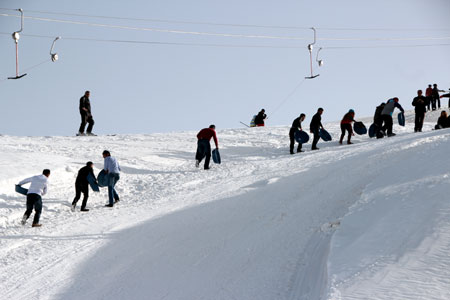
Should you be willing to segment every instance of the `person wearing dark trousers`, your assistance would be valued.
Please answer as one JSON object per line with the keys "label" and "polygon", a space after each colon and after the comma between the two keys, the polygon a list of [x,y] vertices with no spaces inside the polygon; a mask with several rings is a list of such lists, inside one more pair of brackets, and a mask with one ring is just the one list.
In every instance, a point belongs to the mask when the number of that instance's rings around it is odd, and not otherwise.
{"label": "person wearing dark trousers", "polygon": [[317,148],[317,144],[320,138],[319,134],[320,128],[323,128],[321,121],[321,116],[323,112],[323,108],[319,108],[317,112],[312,118],[312,119],[310,123],[310,132],[313,133],[313,139],[312,146],[311,150],[319,150],[319,148]]}
{"label": "person wearing dark trousers", "polygon": [[347,144],[352,144],[351,140],[351,136],[354,135],[352,127],[352,122],[354,122],[354,116],[355,114],[353,109],[350,109],[344,116],[340,124],[341,131],[341,135],[340,139],[339,144],[342,144],[344,136],[346,131],[348,132],[348,137]]}
{"label": "person wearing dark trousers", "polygon": [[414,132],[421,132],[422,130],[426,109],[426,98],[421,94],[423,94],[422,90],[418,90],[417,93],[418,96],[413,99],[412,104],[415,108],[415,123]]}
{"label": "person wearing dark trousers", "polygon": [[377,138],[381,138],[385,135],[384,134],[382,130],[383,123],[383,119],[381,114],[384,108],[385,104],[383,101],[379,106],[377,106],[374,114],[374,118],[373,121],[376,126],[377,130],[376,135]]}
{"label": "person wearing dark trousers", "polygon": [[44,169],[42,174],[27,178],[19,182],[18,185],[20,186],[27,183],[31,183],[27,193],[27,202],[26,204],[27,208],[22,219],[21,224],[24,225],[31,214],[34,208],[35,212],[32,227],[40,227],[41,225],[39,222],[42,210],[42,196],[47,193],[48,179],[50,175],[50,170]]}
{"label": "person wearing dark trousers", "polygon": [[[450,107],[450,93],[446,93],[448,94],[444,94],[439,97],[441,98],[445,98],[443,97],[449,98],[448,105],[449,109]],[[450,92],[450,89],[449,90]]]}
{"label": "person wearing dark trousers", "polygon": [[80,112],[81,118],[81,122],[78,134],[76,134],[80,136],[85,135],[84,131],[85,129],[86,124],[88,124],[86,131],[86,135],[96,135],[92,133],[94,122],[91,111],[91,107],[89,98],[90,94],[90,91],[86,91],[83,97],[80,98],[79,110]]}
{"label": "person wearing dark trousers", "polygon": [[439,110],[441,106],[440,103],[440,97],[439,92],[446,92],[438,89],[437,84],[433,84],[432,96],[433,102],[433,110],[436,110],[436,104],[437,102],[437,107]]}
{"label": "person wearing dark trousers", "polygon": [[108,189],[108,195],[109,203],[104,206],[109,207],[113,207],[115,203],[119,202],[119,197],[115,189],[115,184],[119,181],[120,177],[120,173],[121,169],[115,157],[112,157],[108,150],[104,150],[102,154],[104,159],[104,170],[107,175]]}
{"label": "person wearing dark trousers", "polygon": [[435,127],[436,130],[450,127],[450,119],[448,116],[446,111],[442,111],[440,116],[438,119],[437,124]]}
{"label": "person wearing dark trousers", "polygon": [[432,99],[433,99],[432,95],[433,89],[431,84],[429,84],[427,89],[426,90],[425,94],[427,110],[430,111],[431,109]]}
{"label": "person wearing dark trousers", "polygon": [[[295,136],[295,132],[299,130],[302,130],[301,124],[304,120],[305,118],[305,114],[303,113],[301,113],[299,117],[294,120],[291,127],[289,132],[290,142],[290,154],[294,154]],[[303,152],[302,147],[302,143],[298,143],[297,152],[298,153]]]}
{"label": "person wearing dark trousers", "polygon": [[387,132],[388,137],[395,136],[395,133],[392,132],[393,124],[392,114],[396,107],[402,111],[400,112],[404,112],[404,110],[400,104],[399,103],[398,104],[399,100],[396,96],[395,98],[389,99],[383,109],[381,114],[384,124],[382,128],[383,132]]}
{"label": "person wearing dark trousers", "polygon": [[265,114],[265,110],[263,109],[256,115],[255,120],[255,126],[265,126],[264,120],[267,118],[267,115]]}
{"label": "person wearing dark trousers", "polygon": [[218,148],[218,141],[215,129],[215,125],[210,125],[209,128],[205,128],[200,131],[197,135],[197,139],[198,139],[197,143],[196,160],[196,167],[199,167],[200,162],[205,158],[204,169],[206,170],[210,169],[209,165],[211,156],[211,150],[210,141],[213,137],[215,144],[217,150]]}
{"label": "person wearing dark trousers", "polygon": [[72,211],[74,211],[77,203],[81,196],[81,193],[83,193],[83,198],[81,207],[80,211],[86,212],[90,210],[86,208],[87,201],[89,196],[89,183],[87,179],[90,174],[95,180],[95,176],[93,170],[93,163],[89,161],[85,164],[87,165],[83,167],[78,171],[78,173],[75,184],[75,188],[76,194],[74,199],[72,203]]}

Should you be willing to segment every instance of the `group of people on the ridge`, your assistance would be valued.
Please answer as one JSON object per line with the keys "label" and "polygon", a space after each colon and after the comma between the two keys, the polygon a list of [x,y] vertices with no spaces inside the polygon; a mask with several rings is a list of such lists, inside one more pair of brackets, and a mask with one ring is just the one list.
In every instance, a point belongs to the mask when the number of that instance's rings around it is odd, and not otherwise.
{"label": "group of people on the ridge", "polygon": [[[42,197],[47,193],[48,185],[48,178],[50,175],[50,169],[44,169],[41,175],[37,175],[21,181],[16,185],[21,186],[28,183],[31,183],[27,193],[26,210],[20,224],[25,225],[34,208],[35,212],[32,227],[41,227],[40,218],[42,211]],[[104,150],[102,154],[104,159],[104,168],[103,168],[106,178],[106,184],[108,188],[108,194],[109,202],[104,206],[108,207],[112,207],[119,201],[119,197],[115,189],[116,184],[120,178],[120,167],[115,157],[112,157],[108,150]],[[71,210],[75,211],[77,203],[81,197],[81,193],[83,193],[83,198],[80,211],[85,212],[90,211],[86,207],[89,194],[89,188],[90,184],[87,178],[91,175],[95,184],[98,184],[93,171],[94,164],[90,161],[85,166],[79,169],[75,182],[75,197],[72,203]]]}

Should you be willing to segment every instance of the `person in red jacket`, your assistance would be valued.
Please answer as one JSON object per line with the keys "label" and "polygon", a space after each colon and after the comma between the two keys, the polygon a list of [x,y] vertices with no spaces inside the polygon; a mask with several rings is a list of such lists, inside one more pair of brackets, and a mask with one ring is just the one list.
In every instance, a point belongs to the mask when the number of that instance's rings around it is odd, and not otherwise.
{"label": "person in red jacket", "polygon": [[210,141],[212,137],[218,150],[218,141],[215,130],[215,125],[210,125],[209,128],[205,128],[200,131],[197,135],[198,140],[198,144],[196,154],[196,167],[198,167],[203,158],[205,158],[204,169],[208,171],[211,155],[211,150]]}
{"label": "person in red jacket", "polygon": [[352,144],[351,140],[351,136],[354,135],[352,128],[352,124],[350,123],[354,122],[354,116],[355,114],[353,109],[350,109],[348,113],[346,113],[341,121],[340,125],[341,129],[341,135],[340,139],[339,144],[342,144],[344,136],[345,136],[345,131],[348,131],[348,139],[347,144]]}

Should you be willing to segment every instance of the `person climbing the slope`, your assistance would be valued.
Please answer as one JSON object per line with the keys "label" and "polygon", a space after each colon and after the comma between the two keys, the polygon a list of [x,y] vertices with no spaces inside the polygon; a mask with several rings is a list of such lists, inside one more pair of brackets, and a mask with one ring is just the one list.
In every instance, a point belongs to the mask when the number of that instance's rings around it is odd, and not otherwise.
{"label": "person climbing the slope", "polygon": [[342,144],[344,136],[346,131],[348,132],[348,137],[347,144],[353,144],[351,141],[351,136],[353,136],[354,135],[352,127],[352,122],[354,122],[354,118],[355,114],[353,109],[350,109],[344,116],[340,123],[341,133],[339,144]]}
{"label": "person climbing the slope", "polygon": [[319,132],[321,128],[323,128],[321,121],[321,116],[323,112],[323,108],[318,108],[317,112],[312,118],[312,119],[310,123],[310,132],[314,134],[313,139],[312,146],[311,150],[319,150],[319,148],[317,148],[317,144],[320,138]]}
{"label": "person climbing the slope", "polygon": [[402,107],[399,103],[398,104],[399,100],[397,97],[393,97],[395,98],[392,98],[387,101],[385,106],[382,111],[381,115],[384,123],[382,129],[385,133],[387,129],[387,135],[388,137],[395,136],[395,133],[392,132],[393,125],[393,121],[392,117],[393,111],[397,108],[401,110],[404,114],[404,110]]}
{"label": "person climbing the slope", "polygon": [[74,211],[77,203],[81,196],[81,193],[83,193],[83,198],[81,207],[80,211],[85,212],[89,211],[90,210],[86,208],[87,201],[89,196],[89,183],[87,178],[90,174],[95,180],[95,175],[93,171],[93,163],[90,161],[86,163],[86,166],[82,167],[78,172],[77,179],[76,177],[75,187],[76,195],[72,203],[72,207],[71,210]]}
{"label": "person climbing the slope", "polygon": [[[450,92],[449,93],[441,95],[440,98],[447,97],[445,98],[449,98],[448,105],[449,109],[450,107]],[[450,89],[448,90],[450,91]]]}
{"label": "person climbing the slope", "polygon": [[[290,144],[290,154],[294,154],[295,136],[295,132],[302,129],[301,123],[303,122],[305,118],[305,114],[303,113],[301,113],[299,117],[294,120],[291,127],[289,132]],[[302,143],[298,143],[297,152],[297,153],[304,152],[302,149]]]}
{"label": "person climbing the slope", "polygon": [[199,167],[200,162],[205,158],[204,169],[206,170],[210,169],[209,165],[211,157],[211,148],[210,141],[212,137],[217,149],[219,149],[217,135],[216,137],[215,125],[210,125],[209,128],[205,128],[200,131],[197,135],[197,139],[198,139],[197,143],[196,160],[196,167]]}
{"label": "person climbing the slope", "polygon": [[24,225],[31,214],[34,207],[35,212],[32,227],[40,227],[42,226],[39,222],[42,210],[42,196],[47,193],[48,182],[48,178],[50,175],[50,169],[44,169],[41,175],[37,175],[23,180],[18,183],[19,186],[31,182],[30,186],[27,193],[27,202],[26,204],[27,208],[22,219],[21,224]]}
{"label": "person climbing the slope", "polygon": [[377,138],[382,138],[384,137],[384,133],[382,130],[383,123],[383,119],[381,114],[384,108],[385,104],[383,101],[379,106],[377,106],[375,111],[373,121],[375,125],[377,130],[375,134]]}
{"label": "person climbing the slope", "polygon": [[256,115],[255,120],[255,126],[265,126],[264,120],[268,117],[267,116],[265,113],[265,110],[263,109]]}

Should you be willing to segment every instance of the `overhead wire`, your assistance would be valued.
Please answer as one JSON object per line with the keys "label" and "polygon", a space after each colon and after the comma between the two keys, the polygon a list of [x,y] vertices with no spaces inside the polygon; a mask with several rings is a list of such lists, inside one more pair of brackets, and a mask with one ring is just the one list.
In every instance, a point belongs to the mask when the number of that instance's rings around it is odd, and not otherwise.
{"label": "overhead wire", "polygon": [[[261,35],[251,34],[220,33],[207,32],[201,31],[192,31],[173,29],[168,29],[149,27],[141,27],[118,25],[105,24],[77,21],[36,17],[26,16],[23,18],[34,20],[49,22],[53,22],[78,25],[83,25],[97,27],[143,31],[147,31],[164,33],[181,34],[203,36],[214,36],[223,37],[240,38],[263,39],[293,40],[307,40],[310,39],[305,37],[291,36]],[[431,37],[427,37],[389,38],[326,38],[322,37],[316,39],[323,41],[407,41],[430,40],[450,40],[450,36],[438,37]],[[20,16],[1,13],[0,16],[14,17],[18,17]]]}
{"label": "overhead wire", "polygon": [[[166,23],[199,25],[220,26],[254,28],[279,29],[288,29],[309,30],[311,27],[293,26],[286,26],[251,24],[227,23],[204,22],[194,21],[185,21],[164,19],[144,18],[137,18],[113,16],[95,15],[74,13],[56,12],[36,10],[27,10],[27,13],[31,13],[55,15],[68,16],[92,18],[104,19],[119,20],[154,22]],[[315,27],[319,30],[336,31],[415,31],[413,32],[422,31],[450,31],[450,28],[362,28],[340,27]],[[14,11],[17,9],[4,8],[0,8],[0,10],[10,11]]]}

